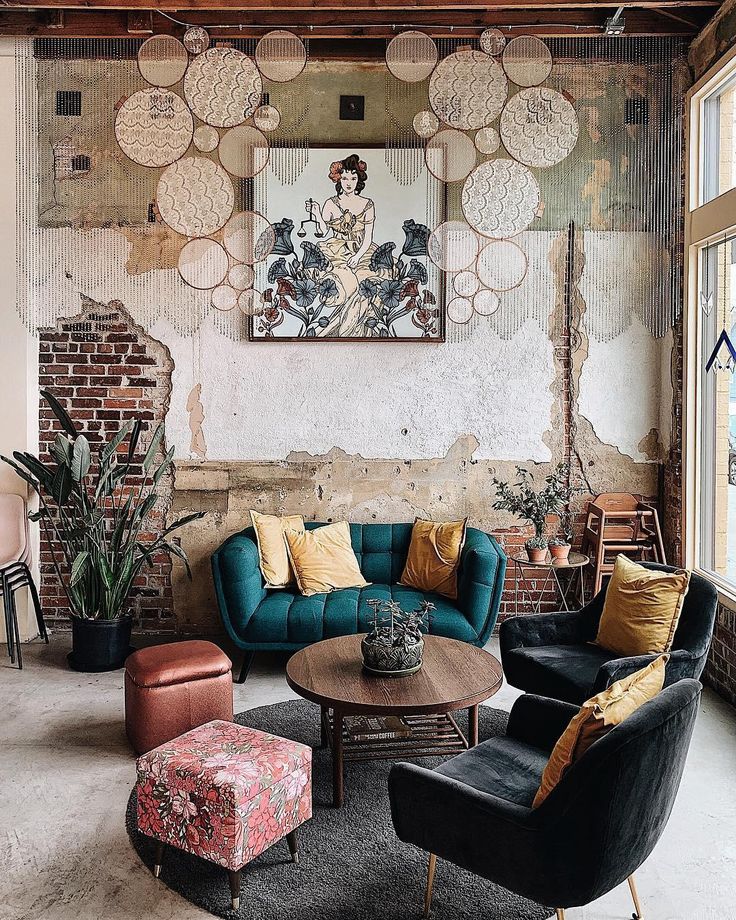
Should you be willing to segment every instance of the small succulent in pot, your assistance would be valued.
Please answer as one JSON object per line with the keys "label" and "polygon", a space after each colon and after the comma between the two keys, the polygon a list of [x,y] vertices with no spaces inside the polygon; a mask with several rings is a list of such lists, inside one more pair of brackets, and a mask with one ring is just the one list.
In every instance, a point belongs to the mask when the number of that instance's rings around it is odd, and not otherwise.
{"label": "small succulent in pot", "polygon": [[410,612],[403,611],[398,602],[373,599],[367,602],[373,612],[373,622],[371,631],[362,639],[361,646],[364,666],[369,672],[390,676],[405,676],[421,669],[424,644],[422,633],[427,630],[434,605],[424,600],[418,609]]}
{"label": "small succulent in pot", "polygon": [[569,556],[571,545],[564,536],[559,535],[549,540],[548,544],[550,553],[553,560],[566,560]]}
{"label": "small succulent in pot", "polygon": [[525,546],[527,553],[530,562],[544,562],[547,554],[548,541],[546,537],[537,535],[526,541]]}

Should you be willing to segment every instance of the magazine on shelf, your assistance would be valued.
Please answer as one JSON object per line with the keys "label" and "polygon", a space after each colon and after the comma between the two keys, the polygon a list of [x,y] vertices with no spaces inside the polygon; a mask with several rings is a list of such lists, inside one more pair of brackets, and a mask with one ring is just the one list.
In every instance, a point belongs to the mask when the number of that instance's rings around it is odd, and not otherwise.
{"label": "magazine on shelf", "polygon": [[411,727],[399,716],[370,716],[358,715],[346,717],[345,722],[348,735],[351,741],[363,741],[386,740],[405,738],[411,736]]}

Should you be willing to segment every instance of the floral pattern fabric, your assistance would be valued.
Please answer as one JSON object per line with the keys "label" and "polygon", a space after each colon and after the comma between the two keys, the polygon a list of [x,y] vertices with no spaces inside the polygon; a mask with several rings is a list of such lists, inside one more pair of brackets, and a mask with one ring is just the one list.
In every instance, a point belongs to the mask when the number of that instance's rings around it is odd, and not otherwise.
{"label": "floral pattern fabric", "polygon": [[197,728],[141,756],[137,762],[137,822],[141,833],[236,871],[311,817],[311,747],[225,721],[213,721]]}

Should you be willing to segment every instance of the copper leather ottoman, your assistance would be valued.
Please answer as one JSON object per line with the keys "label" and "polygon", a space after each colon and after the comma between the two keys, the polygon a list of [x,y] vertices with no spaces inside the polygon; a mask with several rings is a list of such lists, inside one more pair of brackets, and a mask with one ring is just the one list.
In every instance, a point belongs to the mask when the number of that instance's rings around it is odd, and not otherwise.
{"label": "copper leather ottoman", "polygon": [[142,754],[212,720],[233,721],[233,696],[230,659],[214,644],[203,640],[190,640],[145,648],[132,653],[125,662],[125,716],[127,737],[137,754]]}

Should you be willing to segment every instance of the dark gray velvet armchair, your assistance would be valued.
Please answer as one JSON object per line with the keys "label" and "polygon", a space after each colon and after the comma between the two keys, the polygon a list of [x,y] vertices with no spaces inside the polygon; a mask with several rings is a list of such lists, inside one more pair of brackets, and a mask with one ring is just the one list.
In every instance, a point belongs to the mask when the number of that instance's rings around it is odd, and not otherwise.
{"label": "dark gray velvet armchair", "polygon": [[559,918],[564,918],[564,908],[586,905],[628,879],[638,916],[642,916],[632,876],[650,854],[666,826],[679,787],[700,698],[701,683],[687,678],[669,687],[590,747],[536,810],[531,806],[552,747],[578,708],[566,703],[529,695],[518,698],[510,715],[506,736],[490,739],[431,770],[405,762],[393,766],[388,780],[393,822],[398,838],[430,853],[424,916],[428,916],[436,857],[442,858],[538,903],[555,906]]}
{"label": "dark gray velvet armchair", "polygon": [[[509,684],[522,690],[579,705],[614,682],[646,666],[656,655],[622,657],[591,644],[597,633],[607,586],[587,605],[578,611],[512,617],[501,624],[499,637],[504,674]],[[693,572],[676,632],[667,668],[665,686],[684,678],[699,678],[703,670],[713,631],[717,607],[717,592],[712,583]],[[663,571],[677,571],[672,567],[646,562],[645,568]]]}

